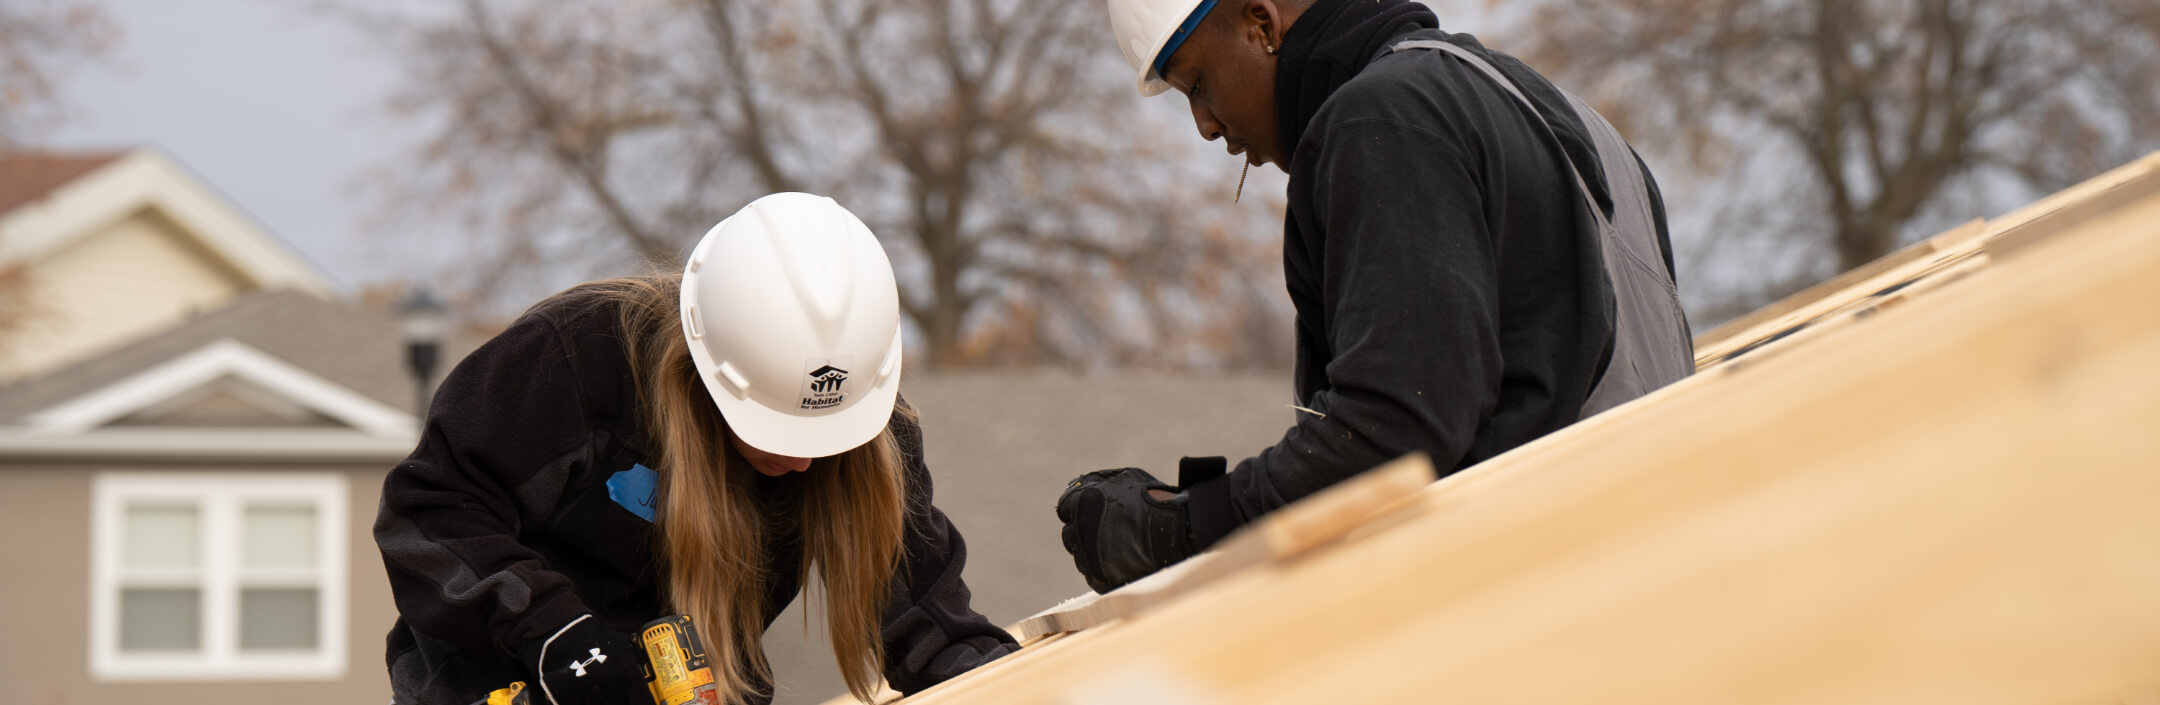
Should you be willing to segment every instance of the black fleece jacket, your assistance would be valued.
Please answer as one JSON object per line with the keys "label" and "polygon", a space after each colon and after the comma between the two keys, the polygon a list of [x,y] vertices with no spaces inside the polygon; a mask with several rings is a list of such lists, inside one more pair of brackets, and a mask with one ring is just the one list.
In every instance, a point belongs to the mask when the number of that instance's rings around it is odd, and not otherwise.
{"label": "black fleece jacket", "polygon": [[[648,519],[652,494],[636,482],[654,466],[614,309],[560,296],[543,302],[458,364],[439,389],[418,448],[388,475],[374,529],[401,616],[388,635],[388,662],[396,702],[468,704],[513,681],[533,682],[534,646],[583,613],[622,633],[666,614],[654,527]],[[1015,649],[1012,638],[969,607],[969,591],[961,579],[966,553],[961,534],[932,503],[931,478],[923,462],[920,426],[897,413],[891,426],[905,455],[909,509],[904,565],[893,581],[882,624],[887,682],[904,693],[916,692]],[[766,626],[794,599],[801,557],[798,533],[778,522],[768,534]],[[756,479],[759,502],[776,507],[792,499],[792,476]]]}
{"label": "black fleece jacket", "polygon": [[[1191,525],[1197,547],[1204,547],[1259,516],[1409,451],[1425,451],[1444,475],[1507,451],[1575,421],[1611,354],[1615,313],[1594,227],[1567,167],[1574,162],[1607,213],[1611,200],[1583,127],[1557,89],[1517,59],[1484,48],[1470,35],[1440,33],[1429,9],[1403,0],[1319,0],[1293,23],[1280,48],[1276,94],[1285,154],[1290,155],[1284,258],[1286,281],[1297,316],[1296,393],[1306,410],[1276,445],[1240,463],[1234,472],[1190,489]],[[1551,130],[1490,79],[1460,61],[1417,61],[1425,52],[1388,53],[1392,44],[1412,36],[1445,40],[1483,54],[1537,103]],[[1653,216],[1670,267],[1663,205],[1651,180]]]}

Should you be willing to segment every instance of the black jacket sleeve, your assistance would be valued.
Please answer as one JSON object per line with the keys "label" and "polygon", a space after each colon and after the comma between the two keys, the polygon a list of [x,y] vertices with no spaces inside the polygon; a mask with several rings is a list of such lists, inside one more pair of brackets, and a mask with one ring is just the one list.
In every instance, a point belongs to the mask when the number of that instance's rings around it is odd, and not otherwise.
{"label": "black jacket sleeve", "polygon": [[1013,637],[970,608],[971,593],[961,578],[967,554],[962,535],[933,503],[932,481],[923,459],[923,442],[919,424],[898,413],[892,427],[906,463],[908,487],[908,520],[902,571],[895,576],[880,630],[885,654],[884,676],[891,687],[905,694],[913,694],[1018,649]]}
{"label": "black jacket sleeve", "polygon": [[1296,165],[1292,199],[1310,198],[1302,220],[1294,210],[1293,225],[1302,225],[1320,263],[1320,320],[1300,320],[1300,327],[1316,328],[1331,348],[1324,370],[1327,387],[1307,394],[1295,426],[1274,446],[1241,463],[1234,472],[1191,488],[1191,519],[1196,548],[1208,546],[1241,524],[1371,467],[1413,451],[1425,451],[1440,468],[1450,468],[1466,454],[1482,420],[1496,406],[1502,371],[1497,260],[1479,184],[1459,141],[1398,119],[1358,118],[1308,132],[1299,155],[1313,154],[1311,163]]}
{"label": "black jacket sleeve", "polygon": [[462,648],[526,664],[522,653],[586,611],[567,576],[549,569],[540,554],[519,540],[557,503],[571,474],[588,459],[590,436],[576,372],[555,324],[529,315],[466,357],[441,385],[417,449],[387,475],[374,531],[397,607],[410,627]]}

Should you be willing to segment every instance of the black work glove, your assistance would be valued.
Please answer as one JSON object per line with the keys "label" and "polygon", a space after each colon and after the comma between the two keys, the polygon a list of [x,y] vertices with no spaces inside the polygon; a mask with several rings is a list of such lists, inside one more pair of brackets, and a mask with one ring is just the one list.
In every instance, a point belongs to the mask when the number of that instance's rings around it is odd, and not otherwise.
{"label": "black work glove", "polygon": [[1181,493],[1165,501],[1151,497],[1148,490],[1178,491],[1138,468],[1125,468],[1087,473],[1072,481],[1060,497],[1055,511],[1063,523],[1062,542],[1090,587],[1098,593],[1107,593],[1193,555],[1187,517],[1186,496]]}
{"label": "black work glove", "polygon": [[546,639],[525,649],[528,662],[534,663],[541,687],[530,689],[536,703],[546,701],[556,705],[646,705],[652,701],[651,689],[646,684],[643,669],[644,653],[634,636],[607,628],[588,615],[580,618]]}

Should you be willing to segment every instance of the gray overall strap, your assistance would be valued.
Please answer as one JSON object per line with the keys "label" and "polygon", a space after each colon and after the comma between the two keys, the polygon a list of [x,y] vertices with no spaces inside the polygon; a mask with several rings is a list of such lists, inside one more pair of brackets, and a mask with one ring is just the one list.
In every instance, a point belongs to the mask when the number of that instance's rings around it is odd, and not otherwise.
{"label": "gray overall strap", "polygon": [[[1563,158],[1599,230],[1599,242],[1607,280],[1613,290],[1616,314],[1613,355],[1603,376],[1595,383],[1580,413],[1584,418],[1638,397],[1692,373],[1694,368],[1692,342],[1671,274],[1667,270],[1657,240],[1647,186],[1636,158],[1616,129],[1575,96],[1562,92],[1584,126],[1597,152],[1597,161],[1610,191],[1614,211],[1609,219],[1597,206],[1597,199],[1571,161]],[[1394,44],[1390,53],[1411,49],[1433,49],[1464,60],[1519,100],[1547,131],[1559,139],[1534,103],[1509,79],[1482,57],[1455,44],[1439,40],[1413,39]]]}

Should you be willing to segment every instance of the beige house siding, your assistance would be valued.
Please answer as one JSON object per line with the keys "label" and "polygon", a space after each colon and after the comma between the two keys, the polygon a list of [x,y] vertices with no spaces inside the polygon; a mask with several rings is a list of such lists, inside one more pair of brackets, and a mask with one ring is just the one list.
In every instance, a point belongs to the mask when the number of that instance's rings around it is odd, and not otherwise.
{"label": "beige house siding", "polygon": [[348,575],[346,667],[342,679],[274,682],[97,682],[90,674],[91,647],[89,643],[92,479],[106,469],[139,472],[151,469],[140,463],[0,466],[0,552],[8,566],[0,574],[0,640],[0,705],[86,705],[110,703],[168,703],[176,705],[289,705],[293,703],[387,703],[387,675],[382,662],[383,638],[396,616],[381,561],[370,532],[386,467],[277,465],[249,469],[230,465],[158,466],[154,470],[176,472],[337,472],[348,482]]}
{"label": "beige house siding", "polygon": [[189,311],[219,307],[248,291],[289,288],[327,299],[333,295],[329,279],[257,223],[160,150],[146,148],[93,158],[0,159],[0,231],[0,266],[22,268],[30,284],[31,319],[20,333],[0,339],[0,385],[52,371],[178,321]]}
{"label": "beige house siding", "polygon": [[30,327],[14,343],[8,355],[0,360],[0,381],[64,366],[148,333],[174,326],[191,313],[219,307],[252,287],[245,277],[211,256],[167,218],[145,209],[29,264],[27,274],[35,309]]}

